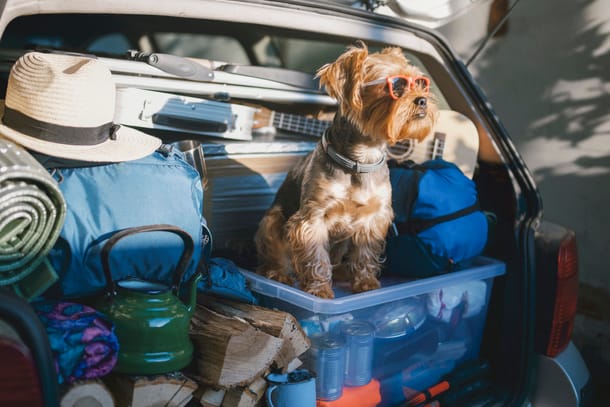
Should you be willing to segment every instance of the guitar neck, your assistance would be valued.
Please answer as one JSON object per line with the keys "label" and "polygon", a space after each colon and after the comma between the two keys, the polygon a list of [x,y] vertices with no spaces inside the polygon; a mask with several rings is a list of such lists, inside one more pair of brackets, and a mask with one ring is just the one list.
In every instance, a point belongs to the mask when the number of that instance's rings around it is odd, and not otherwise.
{"label": "guitar neck", "polygon": [[444,158],[445,143],[446,135],[442,133],[434,132],[433,134],[420,142],[419,143],[413,140],[406,140],[389,147],[388,150],[390,158],[400,161],[411,160],[418,163],[433,159]]}
{"label": "guitar neck", "polygon": [[256,112],[253,128],[273,127],[277,130],[317,137],[320,137],[325,130],[329,127],[331,121],[317,119],[295,114],[284,113],[273,111],[259,107]]}
{"label": "guitar neck", "polygon": [[412,158],[415,161],[423,161],[433,159],[440,159],[444,158],[444,152],[445,146],[446,134],[437,132],[435,132],[431,138],[421,145],[421,148],[414,150]]}
{"label": "guitar neck", "polygon": [[293,114],[282,113],[278,112],[273,112],[272,118],[272,126],[279,130],[280,130],[313,136],[321,136],[322,134],[330,124],[330,122]]}

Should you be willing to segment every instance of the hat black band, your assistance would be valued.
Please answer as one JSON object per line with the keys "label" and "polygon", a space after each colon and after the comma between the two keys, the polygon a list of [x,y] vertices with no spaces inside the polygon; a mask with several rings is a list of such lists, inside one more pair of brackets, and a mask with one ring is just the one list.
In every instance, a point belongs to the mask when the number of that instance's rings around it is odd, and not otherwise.
{"label": "hat black band", "polygon": [[111,122],[95,127],[80,127],[64,126],[38,120],[24,114],[18,111],[5,106],[4,113],[2,120],[3,124],[12,129],[31,137],[50,142],[55,143],[71,145],[95,145],[100,144],[110,139],[115,139],[115,133],[120,126]]}

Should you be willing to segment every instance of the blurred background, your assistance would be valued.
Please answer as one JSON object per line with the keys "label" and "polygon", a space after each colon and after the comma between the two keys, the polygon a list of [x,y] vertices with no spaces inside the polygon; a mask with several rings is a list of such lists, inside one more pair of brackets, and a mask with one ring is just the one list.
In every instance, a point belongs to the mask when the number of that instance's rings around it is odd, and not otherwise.
{"label": "blurred background", "polygon": [[[580,276],[578,312],[573,338],[590,370],[594,381],[597,405],[610,406],[610,274],[608,258],[610,254],[610,103],[610,0],[387,0],[373,2],[381,6],[377,11],[384,14],[396,15],[438,30],[466,65],[489,99],[531,171],[542,195],[545,219],[573,229],[577,234]],[[509,17],[499,30],[493,30],[510,10]],[[489,34],[491,40],[483,46],[484,40]]]}
{"label": "blurred background", "polygon": [[[577,233],[579,256],[580,280],[578,314],[573,338],[583,355],[596,383],[599,405],[610,405],[610,268],[608,258],[610,249],[610,0],[521,0],[514,8],[505,25],[469,66],[470,71],[482,87],[531,171],[541,191],[544,208],[544,219],[572,228]],[[490,19],[494,21],[514,4],[516,0],[473,0],[479,3],[461,17],[439,28],[459,56],[467,63],[487,33]]]}

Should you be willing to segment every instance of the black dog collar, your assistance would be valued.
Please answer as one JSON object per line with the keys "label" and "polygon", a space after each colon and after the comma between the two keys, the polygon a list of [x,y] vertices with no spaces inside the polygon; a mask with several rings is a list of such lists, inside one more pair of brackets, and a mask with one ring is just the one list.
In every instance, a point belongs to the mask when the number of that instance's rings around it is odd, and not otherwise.
{"label": "black dog collar", "polygon": [[350,159],[338,153],[328,142],[326,136],[326,132],[324,132],[321,139],[322,147],[326,154],[336,163],[347,170],[357,173],[368,173],[376,171],[384,165],[386,160],[385,153],[378,162],[370,164],[362,163]]}

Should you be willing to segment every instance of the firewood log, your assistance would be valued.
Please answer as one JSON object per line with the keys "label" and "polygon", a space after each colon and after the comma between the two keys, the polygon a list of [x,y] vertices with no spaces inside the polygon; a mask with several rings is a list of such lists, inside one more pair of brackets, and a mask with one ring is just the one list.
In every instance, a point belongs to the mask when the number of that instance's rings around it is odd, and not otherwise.
{"label": "firewood log", "polygon": [[291,372],[294,370],[295,370],[300,367],[303,363],[300,359],[296,358],[290,362],[288,363],[282,372],[282,373]]}
{"label": "firewood log", "polygon": [[105,382],[114,395],[118,406],[143,407],[180,407],[185,405],[191,400],[193,392],[198,388],[198,384],[180,372],[175,372],[166,375],[144,376],[134,376],[118,374],[112,374],[104,378]]}
{"label": "firewood log", "polygon": [[113,396],[101,380],[85,380],[76,382],[74,384],[64,387],[60,402],[60,407],[86,407],[90,406],[111,407],[115,407],[115,401]]}
{"label": "firewood log", "polygon": [[209,387],[207,388],[202,386],[195,392],[194,397],[199,400],[203,407],[221,407],[223,400],[225,396],[226,390],[222,389],[216,389]]}
{"label": "firewood log", "polygon": [[189,333],[195,349],[194,359],[197,369],[200,381],[205,384],[226,389],[251,383],[267,369],[276,358],[285,340],[272,336],[254,327],[241,318],[224,316],[202,305],[198,304],[191,320],[191,324]]}
{"label": "firewood log", "polygon": [[262,377],[258,377],[251,383],[242,387],[238,387],[228,390],[222,403],[222,407],[253,407],[257,406],[263,397],[264,394],[267,387],[267,382]]}
{"label": "firewood log", "polygon": [[290,363],[308,350],[311,344],[309,339],[294,316],[286,312],[271,309],[260,306],[232,301],[225,299],[221,299],[209,297],[204,300],[205,306],[216,312],[229,317],[235,317],[243,319],[255,327],[270,335],[284,340],[282,347],[274,362],[276,367],[283,370],[283,372],[290,371]]}

